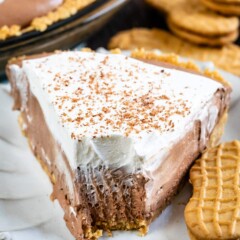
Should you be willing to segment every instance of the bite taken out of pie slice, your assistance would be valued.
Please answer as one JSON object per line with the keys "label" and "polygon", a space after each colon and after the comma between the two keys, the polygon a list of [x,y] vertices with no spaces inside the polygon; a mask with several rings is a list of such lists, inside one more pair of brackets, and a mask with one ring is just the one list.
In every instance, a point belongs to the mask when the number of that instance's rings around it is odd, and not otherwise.
{"label": "bite taken out of pie slice", "polygon": [[176,62],[173,66],[165,57],[161,59],[136,59],[118,54],[103,54],[92,52],[57,52],[12,60],[8,65],[6,71],[11,84],[14,101],[14,109],[20,111],[19,122],[23,132],[28,139],[31,149],[49,176],[53,184],[53,197],[58,200],[64,210],[66,224],[76,239],[95,239],[101,236],[104,230],[122,230],[139,229],[142,234],[146,233],[149,225],[172,200],[193,161],[209,146],[216,144],[220,137],[226,118],[229,103],[230,87],[198,73],[182,69]]}

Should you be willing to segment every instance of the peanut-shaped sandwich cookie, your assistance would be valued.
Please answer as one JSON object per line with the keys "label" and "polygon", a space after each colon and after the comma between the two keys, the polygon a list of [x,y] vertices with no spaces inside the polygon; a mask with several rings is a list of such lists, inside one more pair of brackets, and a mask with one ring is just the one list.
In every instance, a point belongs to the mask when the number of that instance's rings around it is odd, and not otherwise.
{"label": "peanut-shaped sandwich cookie", "polygon": [[210,149],[205,152],[200,159],[197,160],[191,169],[190,174],[190,180],[193,186],[193,195],[186,207],[185,212],[185,219],[190,235],[191,239],[202,239],[206,240],[225,239],[240,239],[240,142],[236,140],[235,141],[221,144],[218,146]]}

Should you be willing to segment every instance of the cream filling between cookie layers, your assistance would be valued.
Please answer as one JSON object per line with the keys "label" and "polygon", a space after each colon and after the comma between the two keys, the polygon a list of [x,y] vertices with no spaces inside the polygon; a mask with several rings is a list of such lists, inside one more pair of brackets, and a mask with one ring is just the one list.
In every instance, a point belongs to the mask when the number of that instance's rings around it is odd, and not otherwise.
{"label": "cream filling between cookie layers", "polygon": [[[38,101],[43,112],[47,124],[52,134],[63,150],[73,171],[79,166],[88,168],[103,165],[111,169],[123,168],[130,173],[141,173],[148,178],[155,179],[151,174],[163,164],[174,145],[179,141],[193,128],[194,122],[198,120],[202,122],[209,117],[208,123],[201,129],[211,132],[216,123],[219,109],[213,104],[212,99],[218,89],[225,88],[220,84],[205,77],[177,70],[154,66],[120,55],[108,55],[93,53],[71,52],[65,52],[37,59],[23,61],[23,66],[11,65],[10,67],[19,76],[25,74],[29,82],[31,91]],[[172,129],[166,128],[166,123],[159,120],[159,129],[151,127],[138,132],[131,132],[126,136],[124,125],[117,130],[100,121],[93,126],[75,125],[71,122],[64,122],[61,114],[68,113],[67,109],[71,109],[73,103],[68,101],[62,104],[63,109],[59,109],[56,103],[61,96],[76,97],[72,92],[80,87],[84,91],[79,108],[84,114],[89,113],[86,103],[88,100],[86,95],[93,94],[94,103],[90,115],[104,107],[111,108],[107,101],[98,101],[100,96],[96,96],[91,92],[89,79],[97,72],[101,73],[96,77],[100,87],[105,83],[111,84],[114,91],[111,100],[116,109],[122,103],[117,93],[121,93],[129,89],[133,92],[134,98],[140,98],[148,94],[153,100],[155,105],[161,105],[167,108],[172,107],[181,108],[177,102],[185,103],[184,108],[187,108],[187,112],[184,116],[176,113],[167,120],[173,125]],[[68,80],[69,86],[59,86],[62,82],[57,82],[53,79],[60,77]],[[152,196],[152,189],[147,189],[147,206]],[[102,133],[92,136],[96,129],[103,129]],[[155,100],[153,99],[160,94],[168,98]],[[20,89],[23,99],[25,90],[23,83]],[[111,113],[106,113],[113,121],[117,121]],[[69,114],[71,118],[78,113],[74,112]],[[73,134],[79,134],[75,140]],[[202,133],[202,142],[205,137]],[[100,78],[102,72],[104,77]],[[69,186],[73,185],[68,181]],[[156,119],[161,117],[157,115]]]}

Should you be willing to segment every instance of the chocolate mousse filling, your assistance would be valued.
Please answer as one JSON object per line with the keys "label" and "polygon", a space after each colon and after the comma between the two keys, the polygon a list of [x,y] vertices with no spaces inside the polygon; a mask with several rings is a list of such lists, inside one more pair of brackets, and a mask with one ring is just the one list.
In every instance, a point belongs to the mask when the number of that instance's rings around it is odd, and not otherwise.
{"label": "chocolate mousse filling", "polygon": [[[72,170],[65,154],[61,147],[54,138],[45,120],[43,112],[38,101],[30,90],[29,81],[24,74],[19,81],[17,74],[10,68],[12,64],[16,64],[21,65],[21,61],[12,63],[7,67],[7,75],[12,87],[12,95],[14,99],[14,110],[21,110],[20,121],[21,128],[28,139],[32,151],[50,177],[53,184],[53,199],[57,199],[64,210],[65,214],[64,218],[69,229],[76,239],[95,239],[102,235],[102,230],[114,230],[119,229],[124,230],[139,229],[143,234],[147,232],[148,225],[154,220],[171,201],[173,197],[177,192],[180,184],[183,180],[189,168],[193,162],[211,142],[211,137],[218,128],[221,128],[220,124],[229,105],[229,97],[230,89],[218,89],[212,99],[212,105],[218,108],[218,116],[214,123],[215,126],[213,131],[209,132],[207,126],[210,122],[211,112],[209,112],[202,121],[195,121],[192,128],[175,144],[171,148],[168,155],[163,157],[162,164],[146,177],[140,171],[135,173],[129,173],[124,167],[115,169],[101,165],[94,167],[90,165],[85,168],[79,166],[76,170]],[[149,63],[171,68],[174,66],[153,62]],[[25,90],[21,89],[19,85],[24,86]]]}

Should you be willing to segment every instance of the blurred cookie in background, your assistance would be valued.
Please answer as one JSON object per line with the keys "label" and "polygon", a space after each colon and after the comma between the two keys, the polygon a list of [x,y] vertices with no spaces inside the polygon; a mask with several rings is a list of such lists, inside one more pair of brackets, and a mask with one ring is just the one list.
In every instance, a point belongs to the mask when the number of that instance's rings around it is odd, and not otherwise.
{"label": "blurred cookie in background", "polygon": [[240,1],[238,0],[201,0],[204,5],[210,9],[211,9],[220,13],[224,15],[239,16],[240,16]]}
{"label": "blurred cookie in background", "polygon": [[229,17],[223,16],[211,10],[203,5],[200,0],[174,0],[170,2],[166,0],[147,0],[147,4],[148,3],[158,9],[166,15],[167,21],[168,26],[171,31],[178,36],[188,41],[199,45],[218,46],[224,45],[235,41],[238,37],[238,33],[239,21],[237,17]]}
{"label": "blurred cookie in background", "polygon": [[168,25],[171,31],[180,37],[194,43],[202,45],[217,46],[227,44],[233,42],[237,39],[238,35],[239,20],[235,17],[228,17],[220,15],[217,13],[210,10],[203,5],[197,0],[184,1],[182,1],[181,4],[175,6],[170,12],[167,18]]}
{"label": "blurred cookie in background", "polygon": [[164,30],[158,29],[136,28],[134,29],[120,32],[111,38],[109,42],[108,48],[111,49],[116,48],[125,49],[125,50],[138,48],[153,49],[159,49],[164,52],[169,53],[175,53],[181,56],[193,58],[193,59],[203,61],[212,61],[217,67],[230,72],[239,76],[240,76],[240,47],[234,44],[229,44],[218,48],[204,47],[199,46],[195,45],[183,40]]}

